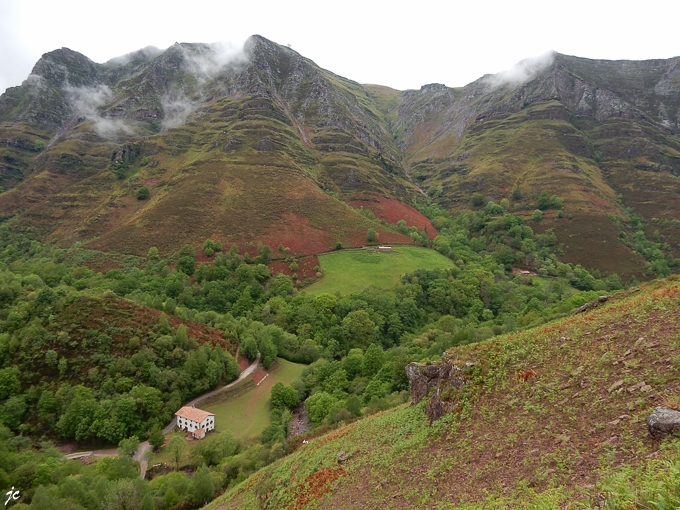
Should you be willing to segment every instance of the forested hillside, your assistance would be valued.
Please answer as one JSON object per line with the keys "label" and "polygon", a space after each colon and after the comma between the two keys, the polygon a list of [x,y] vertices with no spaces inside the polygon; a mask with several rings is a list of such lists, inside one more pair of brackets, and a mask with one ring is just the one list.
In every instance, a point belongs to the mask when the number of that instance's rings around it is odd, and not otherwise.
{"label": "forested hillside", "polygon": [[[453,218],[436,208],[423,212],[441,219],[441,231],[432,244],[452,261],[450,270],[415,270],[390,289],[372,289],[349,295],[307,295],[297,275],[273,274],[270,268],[285,261],[297,269],[298,261],[283,248],[275,252],[261,244],[257,258],[241,253],[235,244],[226,252],[219,240],[207,240],[200,255],[188,244],[165,260],[153,246],[145,257],[116,258],[77,246],[66,250],[32,240],[9,226],[1,227],[2,299],[0,345],[2,403],[0,419],[6,428],[9,481],[24,486],[25,501],[41,501],[45,490],[65,491],[62,460],[49,446],[71,440],[91,448],[119,444],[126,452],[135,441],[154,438],[186,400],[235,378],[239,370],[233,357],[236,347],[251,360],[260,352],[262,365],[268,368],[276,356],[311,365],[292,386],[275,385],[272,392],[271,425],[263,430],[259,443],[240,443],[225,432],[209,440],[225,450],[224,457],[194,453],[182,461],[195,470],[204,464],[214,479],[209,494],[243,481],[249,474],[301,444],[286,440],[288,426],[294,414],[304,408],[315,433],[406,402],[408,383],[404,369],[410,362],[437,359],[444,350],[557,318],[601,294],[624,286],[618,277],[598,278],[600,274],[558,262],[556,239],[550,233],[536,235],[522,219],[497,209]],[[168,474],[169,484],[135,485],[135,498],[162,501],[165,509],[182,500],[195,506],[201,502],[186,475]],[[117,474],[105,474],[123,492],[124,480],[135,472],[125,454],[111,465]],[[527,277],[510,272],[513,263],[523,263],[527,257],[541,262],[543,276]],[[40,481],[36,468],[51,457],[46,481]],[[101,271],[89,269],[115,262],[119,268]],[[45,455],[33,450],[31,442],[40,441]]]}

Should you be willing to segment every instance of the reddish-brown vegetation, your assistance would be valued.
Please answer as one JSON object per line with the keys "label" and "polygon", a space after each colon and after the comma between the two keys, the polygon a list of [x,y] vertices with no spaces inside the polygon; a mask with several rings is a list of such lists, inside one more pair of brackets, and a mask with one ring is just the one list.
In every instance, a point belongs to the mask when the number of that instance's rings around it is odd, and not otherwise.
{"label": "reddish-brown vegetation", "polygon": [[517,378],[518,380],[527,381],[531,379],[536,376],[536,371],[535,371],[531,369],[530,370],[522,371],[517,374]]}
{"label": "reddish-brown vegetation", "polygon": [[[228,348],[231,352],[235,352],[236,346],[239,340],[233,339],[227,339],[223,332],[209,327],[199,322],[183,320],[171,315],[167,315],[168,321],[172,328],[176,328],[183,324],[187,327],[188,336],[195,339],[199,344],[208,343],[212,345],[220,345],[223,347]],[[140,321],[144,321],[152,325],[157,324],[160,319],[161,311],[128,303],[123,300],[118,300],[119,302],[124,303],[134,310]],[[121,305],[124,309],[126,305]],[[112,300],[117,298],[108,298]]]}
{"label": "reddish-brown vegetation", "polygon": [[237,361],[241,371],[245,370],[250,364],[249,360],[246,358],[242,356],[238,356],[238,360]]}
{"label": "reddish-brown vegetation", "polygon": [[316,472],[308,477],[293,489],[294,501],[286,508],[289,510],[300,510],[304,508],[311,502],[330,492],[332,483],[345,474],[345,470],[341,467],[337,467]]}
{"label": "reddish-brown vegetation", "polygon": [[438,233],[430,221],[415,208],[397,200],[392,198],[378,197],[363,197],[361,199],[348,202],[348,204],[355,208],[362,208],[371,210],[378,219],[382,219],[391,224],[395,224],[400,220],[405,220],[408,227],[416,226],[420,232],[427,226],[429,239],[433,240]]}
{"label": "reddish-brown vegetation", "polygon": [[304,281],[308,278],[316,279],[316,273],[314,270],[315,267],[320,267],[320,263],[317,256],[311,256],[309,257],[304,257],[297,259],[297,263],[298,267],[297,271],[292,271],[290,268],[291,262],[287,262],[284,260],[278,260],[272,261],[268,266],[274,275],[281,273],[290,276],[297,274],[299,279]]}

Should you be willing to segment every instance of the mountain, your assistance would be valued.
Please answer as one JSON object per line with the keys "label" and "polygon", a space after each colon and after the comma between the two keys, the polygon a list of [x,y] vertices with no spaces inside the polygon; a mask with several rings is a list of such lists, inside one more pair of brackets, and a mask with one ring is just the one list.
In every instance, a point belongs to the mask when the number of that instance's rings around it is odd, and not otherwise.
{"label": "mountain", "polygon": [[464,87],[451,89],[442,85],[430,85],[400,94],[393,108],[392,130],[398,133],[406,164],[423,189],[434,190],[438,201],[449,210],[460,211],[470,207],[470,195],[476,191],[497,202],[519,190],[523,199],[511,202],[529,219],[541,191],[564,198],[564,213],[572,216],[569,220],[556,219],[556,211],[547,211],[542,222],[532,227],[539,231],[553,227],[565,248],[564,259],[569,262],[587,261],[597,268],[624,273],[639,271],[641,261],[631,256],[630,249],[616,238],[628,228],[626,207],[649,222],[645,231],[649,239],[656,229],[669,245],[664,254],[678,257],[680,237],[677,220],[680,209],[680,143],[679,134],[680,58],[637,62],[590,60],[556,53],[522,63],[506,73],[484,77]]}
{"label": "mountain", "polygon": [[[372,222],[333,196],[348,198],[396,199],[405,212],[425,219],[411,207],[415,197],[422,194],[398,163],[399,148],[380,120],[381,115],[360,85],[321,69],[293,51],[253,35],[241,52],[210,45],[176,44],[163,52],[151,48],[100,65],[71,50],[61,49],[44,55],[27,81],[2,95],[0,106],[4,144],[3,185],[11,189],[2,195],[0,211],[7,216],[18,213],[18,224],[37,228],[44,239],[68,245],[80,241],[97,250],[143,255],[152,245],[169,254],[186,242],[200,247],[206,238],[216,238],[227,244],[259,241],[276,246],[281,243],[298,253],[316,253],[330,249],[339,241],[347,245],[361,244],[369,227],[377,230],[381,242],[410,242],[409,238]],[[138,200],[135,192],[144,185],[151,189],[150,200]]]}
{"label": "mountain", "polygon": [[[330,250],[338,241],[346,245],[361,245],[369,228],[377,229],[380,242],[409,242],[408,238],[369,220],[346,205],[366,208],[392,224],[402,218],[434,235],[435,228],[413,207],[433,201],[454,214],[508,198],[508,210],[523,217],[539,234],[552,227],[564,249],[563,260],[618,274],[643,276],[650,262],[666,267],[680,257],[680,214],[679,58],[636,62],[591,60],[553,53],[524,61],[505,73],[485,76],[459,89],[433,84],[402,92],[380,85],[361,85],[322,69],[293,50],[253,35],[242,50],[223,45],[177,44],[163,51],[150,47],[100,65],[66,48],[43,55],[26,82],[0,96],[0,183],[6,190],[0,197],[0,213],[22,227],[35,227],[42,239],[68,245],[78,242],[97,250],[142,255],[153,245],[166,255],[185,242],[199,247],[207,237],[242,246],[252,242],[287,246],[300,255]],[[558,207],[544,208],[541,222],[530,221],[541,193],[560,198],[563,211],[558,218]],[[137,200],[136,191],[143,186],[150,188],[150,199]],[[470,203],[474,193],[483,195],[477,206]]]}

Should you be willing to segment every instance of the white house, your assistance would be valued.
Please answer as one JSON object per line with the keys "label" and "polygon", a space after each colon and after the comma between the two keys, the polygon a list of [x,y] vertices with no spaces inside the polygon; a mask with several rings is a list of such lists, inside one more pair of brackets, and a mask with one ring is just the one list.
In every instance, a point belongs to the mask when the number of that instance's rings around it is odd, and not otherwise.
{"label": "white house", "polygon": [[389,252],[393,251],[391,246],[379,246],[377,249],[378,252]]}
{"label": "white house", "polygon": [[185,406],[175,413],[178,427],[182,430],[193,433],[196,438],[200,439],[204,437],[206,432],[214,429],[215,415],[206,411],[198,409],[194,407],[189,407]]}

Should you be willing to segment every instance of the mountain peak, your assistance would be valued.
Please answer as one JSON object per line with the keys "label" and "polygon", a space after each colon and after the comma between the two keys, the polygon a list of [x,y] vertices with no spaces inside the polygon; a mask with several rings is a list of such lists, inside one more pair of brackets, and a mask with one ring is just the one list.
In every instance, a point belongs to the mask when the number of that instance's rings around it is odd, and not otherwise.
{"label": "mountain peak", "polygon": [[34,67],[31,74],[40,76],[55,85],[65,83],[75,86],[79,86],[90,85],[97,80],[98,72],[95,63],[84,55],[65,47],[44,54]]}

